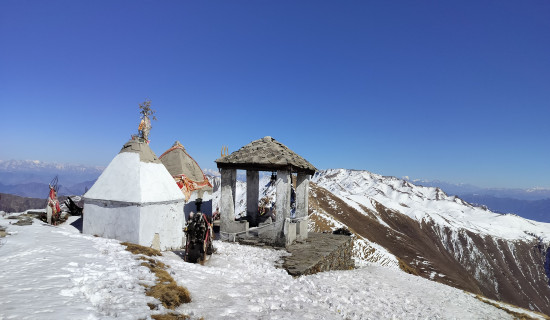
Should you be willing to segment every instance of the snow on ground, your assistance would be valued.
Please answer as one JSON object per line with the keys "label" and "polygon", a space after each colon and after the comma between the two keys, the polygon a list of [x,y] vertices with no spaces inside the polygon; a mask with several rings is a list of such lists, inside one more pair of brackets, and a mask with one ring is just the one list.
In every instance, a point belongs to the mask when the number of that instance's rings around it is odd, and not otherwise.
{"label": "snow on ground", "polygon": [[[463,291],[389,268],[373,265],[354,270],[328,272],[294,278],[275,265],[280,264],[284,251],[252,247],[216,241],[217,251],[204,266],[183,262],[175,253],[167,252],[159,259],[171,266],[170,272],[177,282],[190,290],[194,302],[179,307],[178,312],[189,314],[194,318],[221,319],[400,319],[420,318],[443,319],[511,319],[511,315],[478,300]],[[32,226],[17,226],[8,224],[11,220],[0,218],[0,225],[8,227],[9,236],[0,239],[0,319],[150,319],[151,312],[146,304],[153,299],[146,296],[144,287],[140,283],[151,284],[155,277],[117,241],[79,234],[69,223],[55,228],[35,220]]]}
{"label": "snow on ground", "polygon": [[[160,260],[172,266],[177,281],[187,286],[193,297],[193,302],[180,307],[179,311],[194,316],[203,316],[207,319],[390,319],[414,319],[419,318],[442,319],[509,319],[513,317],[476,299],[463,291],[388,268],[373,265],[350,271],[334,271],[296,278],[291,277],[283,270],[272,267],[279,260],[284,252],[235,244],[216,242],[217,252],[205,266],[187,264],[174,254],[167,254]],[[205,281],[209,281],[210,285],[205,285]]]}
{"label": "snow on ground", "polygon": [[29,226],[8,225],[15,220],[0,219],[0,225],[8,227],[7,232],[12,233],[5,238],[0,238],[0,319],[136,319],[151,314],[146,303],[154,301],[145,295],[145,289],[140,283],[154,284],[155,276],[121,245],[119,241],[82,235],[68,225],[61,227],[53,227],[36,220]]}

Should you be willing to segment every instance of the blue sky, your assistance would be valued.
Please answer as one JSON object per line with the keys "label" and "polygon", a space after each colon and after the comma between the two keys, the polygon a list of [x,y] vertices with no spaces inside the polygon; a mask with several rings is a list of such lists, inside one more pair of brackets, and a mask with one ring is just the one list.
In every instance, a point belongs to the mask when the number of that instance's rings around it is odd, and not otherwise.
{"label": "blue sky", "polygon": [[137,131],[139,103],[149,97],[158,115],[150,136],[152,149],[159,155],[178,139],[204,168],[213,168],[223,144],[233,151],[250,142],[270,134],[321,169],[332,168],[365,169],[379,174],[467,183],[490,187],[550,187],[550,1],[56,1],[4,0],[0,2],[0,107],[3,121],[0,130],[0,159],[27,159],[106,166],[132,134]]}

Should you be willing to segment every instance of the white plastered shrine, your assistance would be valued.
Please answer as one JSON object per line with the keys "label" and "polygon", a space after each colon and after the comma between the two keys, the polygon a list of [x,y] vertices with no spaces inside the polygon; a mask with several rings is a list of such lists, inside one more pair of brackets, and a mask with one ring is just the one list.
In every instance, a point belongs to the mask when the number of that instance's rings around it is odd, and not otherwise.
{"label": "white plastered shrine", "polygon": [[84,196],[83,233],[125,241],[161,250],[168,250],[181,248],[183,243],[183,229],[185,221],[183,213],[184,197],[170,174],[145,142],[135,138],[125,144],[120,152],[111,162],[88,192]]}

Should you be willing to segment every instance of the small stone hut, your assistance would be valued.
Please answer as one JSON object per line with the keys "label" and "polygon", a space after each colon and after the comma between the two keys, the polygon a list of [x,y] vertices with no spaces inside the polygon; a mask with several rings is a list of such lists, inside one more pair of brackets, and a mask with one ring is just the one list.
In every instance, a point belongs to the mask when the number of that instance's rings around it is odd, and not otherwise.
{"label": "small stone hut", "polygon": [[171,148],[162,154],[159,158],[173,178],[175,182],[183,194],[186,202],[184,210],[187,219],[192,210],[194,212],[200,211],[209,215],[212,215],[212,193],[213,187],[198,164],[187,152],[182,144],[177,140]]}
{"label": "small stone hut", "polygon": [[[234,240],[241,235],[248,235],[252,233],[257,236],[263,241],[278,246],[287,246],[296,240],[303,240],[307,239],[308,215],[308,198],[310,178],[317,170],[313,165],[281,143],[271,137],[268,136],[250,143],[229,155],[216,160],[217,166],[221,172],[221,183],[220,214],[221,218],[220,233],[223,239]],[[246,170],[247,216],[253,218],[258,215],[259,185],[259,171],[276,172],[276,196],[275,211],[276,219],[274,223],[264,226],[249,228],[249,222],[235,221],[236,170]],[[296,212],[294,220],[290,218],[291,184],[291,177],[292,173],[297,173],[296,186]]]}
{"label": "small stone hut", "polygon": [[127,142],[103,172],[93,186],[84,195],[83,233],[121,240],[161,250],[167,250],[181,248],[183,243],[183,234],[184,220],[183,215],[184,197],[168,171],[153,152],[147,143],[136,137]]}

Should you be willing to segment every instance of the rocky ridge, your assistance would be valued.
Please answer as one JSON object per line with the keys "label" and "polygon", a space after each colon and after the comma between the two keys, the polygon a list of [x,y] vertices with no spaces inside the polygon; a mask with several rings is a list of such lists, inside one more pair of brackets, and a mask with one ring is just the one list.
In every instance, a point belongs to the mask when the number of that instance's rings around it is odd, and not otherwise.
{"label": "rocky ridge", "polygon": [[550,224],[536,222],[513,215],[497,214],[470,204],[457,197],[446,195],[441,189],[416,186],[409,182],[393,177],[385,177],[364,171],[338,169],[321,171],[314,176],[310,196],[310,214],[313,230],[332,229],[342,226],[348,227],[356,237],[354,255],[364,260],[401,268],[411,273],[494,299],[517,305],[532,310],[550,314],[550,291],[545,267],[550,241]]}

